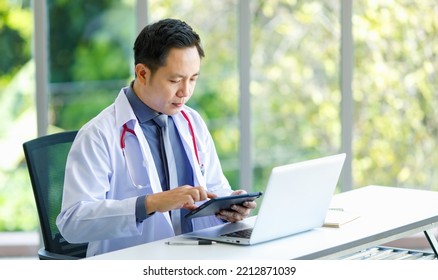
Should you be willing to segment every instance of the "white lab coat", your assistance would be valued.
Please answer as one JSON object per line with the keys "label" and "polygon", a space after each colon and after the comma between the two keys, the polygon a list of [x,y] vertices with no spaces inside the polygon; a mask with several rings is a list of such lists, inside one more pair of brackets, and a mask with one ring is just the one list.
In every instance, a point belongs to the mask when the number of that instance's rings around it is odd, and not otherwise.
{"label": "white lab coat", "polygon": [[[87,257],[123,248],[174,236],[172,224],[168,213],[157,213],[140,223],[136,223],[135,206],[137,197],[141,195],[157,193],[162,191],[158,175],[148,143],[126,97],[124,88],[120,92],[114,103],[81,128],[73,144],[67,161],[61,213],[57,217],[56,223],[61,233],[68,242],[73,243],[89,242]],[[211,136],[204,122],[196,111],[186,106],[184,110],[190,118],[195,134],[199,158],[205,169],[202,173],[194,151],[194,146],[188,124],[180,112],[172,117],[179,132],[193,170],[195,186],[203,186],[220,196],[229,195],[232,191],[227,180],[224,176],[220,164]],[[222,223],[214,216],[193,219],[193,229],[197,230]],[[137,137],[129,134],[125,137],[127,162],[123,156],[120,143],[122,127],[125,123],[136,132]],[[125,166],[130,163],[130,171],[135,183],[146,187],[141,189],[135,188]]]}

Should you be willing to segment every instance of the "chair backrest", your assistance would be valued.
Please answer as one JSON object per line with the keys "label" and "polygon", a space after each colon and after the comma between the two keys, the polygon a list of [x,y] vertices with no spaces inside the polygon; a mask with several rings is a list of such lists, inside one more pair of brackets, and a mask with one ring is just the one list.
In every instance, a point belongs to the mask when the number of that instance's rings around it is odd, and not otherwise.
{"label": "chair backrest", "polygon": [[66,160],[77,131],[68,131],[40,137],[24,143],[23,148],[30,177],[39,218],[44,246],[39,252],[40,259],[68,259],[81,258],[85,257],[86,251],[88,244],[70,244],[63,238],[56,225],[56,218],[60,211],[62,199]]}

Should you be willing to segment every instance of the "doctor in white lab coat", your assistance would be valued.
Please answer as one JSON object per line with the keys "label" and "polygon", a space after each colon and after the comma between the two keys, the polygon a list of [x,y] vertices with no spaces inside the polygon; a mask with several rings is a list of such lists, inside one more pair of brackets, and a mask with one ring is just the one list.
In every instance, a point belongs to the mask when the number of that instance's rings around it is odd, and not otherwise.
{"label": "doctor in white lab coat", "polygon": [[[133,92],[145,105],[157,113],[171,116],[178,132],[193,173],[193,186],[186,185],[168,190],[163,190],[151,150],[151,148],[126,95],[129,88],[123,88],[113,103],[81,128],[73,144],[67,161],[62,206],[56,222],[64,238],[71,243],[89,242],[87,257],[140,244],[170,237],[176,235],[168,212],[182,208],[191,210],[208,198],[242,193],[242,190],[233,191],[223,174],[213,141],[205,123],[197,112],[184,104],[191,98],[200,70],[200,62],[204,54],[200,44],[199,36],[185,23],[178,20],[166,19],[145,27],[138,37],[134,46],[136,78],[131,85]],[[244,219],[256,206],[255,202],[247,202],[229,211],[222,211],[219,215],[193,219],[192,223],[193,231],[219,224],[225,221],[235,222]],[[143,218],[138,220],[139,209],[144,209]]]}

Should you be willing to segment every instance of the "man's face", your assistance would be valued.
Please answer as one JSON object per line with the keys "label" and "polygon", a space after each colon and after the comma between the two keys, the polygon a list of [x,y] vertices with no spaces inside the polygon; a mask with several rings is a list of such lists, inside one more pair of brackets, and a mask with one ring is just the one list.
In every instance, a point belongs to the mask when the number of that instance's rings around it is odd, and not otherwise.
{"label": "man's face", "polygon": [[173,115],[181,111],[183,106],[189,99],[193,93],[200,69],[200,57],[196,47],[179,49],[175,48],[171,49],[167,58],[166,64],[158,69],[152,77],[148,69],[144,81],[140,83],[140,89],[137,93],[140,99],[147,105],[154,110],[167,115]]}

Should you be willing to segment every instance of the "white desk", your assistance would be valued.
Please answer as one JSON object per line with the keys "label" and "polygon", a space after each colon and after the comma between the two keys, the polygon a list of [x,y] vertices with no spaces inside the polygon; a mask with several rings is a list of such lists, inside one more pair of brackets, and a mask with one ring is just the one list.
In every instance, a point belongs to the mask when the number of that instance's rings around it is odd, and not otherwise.
{"label": "white desk", "polygon": [[341,207],[348,211],[359,212],[361,217],[338,228],[320,228],[268,242],[251,246],[243,246],[226,244],[173,246],[165,244],[165,241],[184,239],[183,236],[158,241],[100,255],[88,259],[120,259],[139,260],[143,259],[162,260],[166,259],[177,260],[205,260],[212,259],[221,260],[239,259],[243,260],[260,259],[332,259],[385,243],[423,231],[431,244],[435,253],[438,247],[435,237],[430,233],[431,228],[438,227],[438,192],[377,186],[369,186],[335,195],[333,198],[331,207]]}

